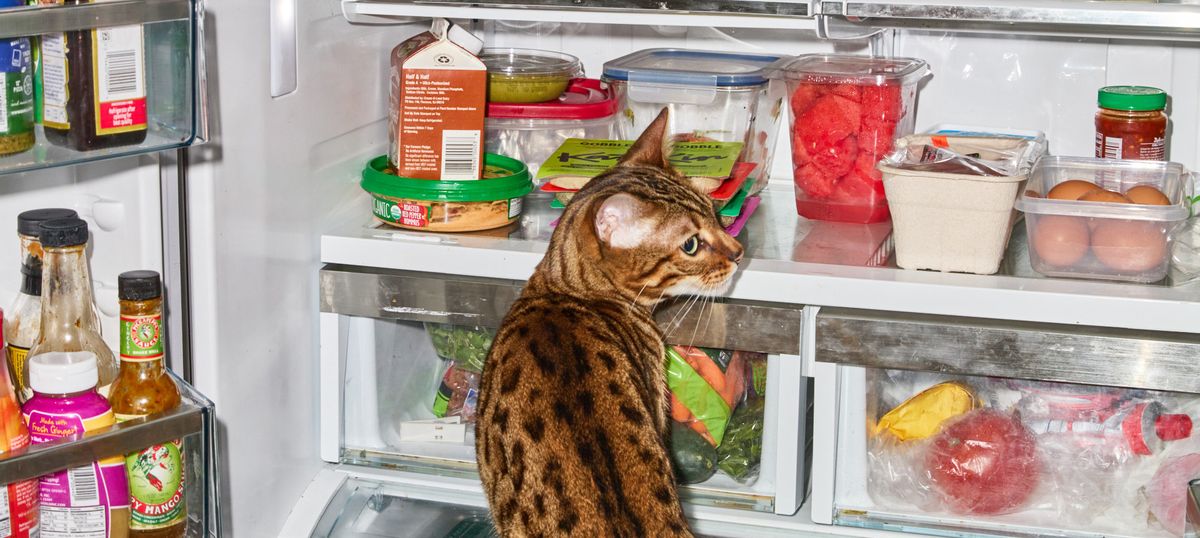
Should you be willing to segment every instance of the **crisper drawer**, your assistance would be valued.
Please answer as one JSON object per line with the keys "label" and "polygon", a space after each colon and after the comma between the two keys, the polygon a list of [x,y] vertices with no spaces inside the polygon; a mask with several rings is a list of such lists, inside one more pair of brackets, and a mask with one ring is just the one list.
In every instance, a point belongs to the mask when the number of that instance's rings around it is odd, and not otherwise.
{"label": "crisper drawer", "polygon": [[831,387],[817,396],[818,414],[836,410],[824,426],[818,419],[814,466],[832,469],[828,477],[814,478],[814,518],[842,525],[952,536],[1097,536],[1141,538],[1183,536],[1189,481],[1200,477],[1200,394],[1200,340],[1193,335],[1140,333],[1120,330],[1095,331],[1074,327],[824,309],[816,316],[816,384]]}
{"label": "crisper drawer", "polygon": [[[521,290],[522,282],[327,265],[321,272],[322,457],[329,461],[477,479],[473,421],[481,368],[496,327]],[[688,502],[790,514],[800,506],[806,490],[805,469],[811,411],[808,381],[801,376],[799,354],[801,310],[777,305],[718,302],[688,312],[684,303],[662,309],[659,319],[674,343],[687,343],[697,347],[673,346],[667,353],[670,370],[703,382],[716,375],[726,388],[701,395],[709,407],[677,412],[683,420],[673,424],[674,451]],[[714,406],[708,396],[720,397],[725,404]],[[698,390],[718,385],[715,378]]]}
{"label": "crisper drawer", "polygon": [[[148,447],[181,439],[184,473],[184,495],[182,501],[185,505],[188,517],[185,537],[196,538],[221,536],[217,502],[218,485],[214,419],[215,409],[209,400],[180,378],[174,377],[182,396],[181,406],[171,411],[125,422],[91,432],[84,439],[34,445],[24,452],[0,457],[0,475],[5,483],[20,481],[83,465],[116,455],[122,456],[140,451]],[[153,488],[156,479],[154,471],[148,471],[145,480]],[[44,537],[49,530],[44,521],[41,529]]]}

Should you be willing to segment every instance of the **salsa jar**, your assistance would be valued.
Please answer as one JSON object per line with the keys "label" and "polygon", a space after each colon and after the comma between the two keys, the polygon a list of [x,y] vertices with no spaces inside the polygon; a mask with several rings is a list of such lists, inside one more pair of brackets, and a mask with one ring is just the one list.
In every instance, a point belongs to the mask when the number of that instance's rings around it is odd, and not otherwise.
{"label": "salsa jar", "polygon": [[1098,93],[1099,110],[1095,117],[1096,132],[1095,143],[1095,157],[1111,159],[1166,161],[1166,134],[1168,119],[1164,111],[1167,100],[1167,94],[1161,89],[1145,86],[1109,86],[1100,89]]}

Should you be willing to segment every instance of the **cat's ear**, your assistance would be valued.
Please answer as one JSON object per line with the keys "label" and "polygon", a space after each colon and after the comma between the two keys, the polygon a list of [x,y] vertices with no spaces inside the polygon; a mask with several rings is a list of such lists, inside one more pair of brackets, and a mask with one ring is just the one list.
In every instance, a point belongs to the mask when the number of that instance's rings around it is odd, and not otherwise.
{"label": "cat's ear", "polygon": [[653,232],[653,224],[650,219],[646,218],[647,206],[632,195],[619,193],[609,197],[602,202],[596,213],[595,228],[598,239],[610,247],[621,249],[633,248],[643,243]]}
{"label": "cat's ear", "polygon": [[669,170],[671,167],[667,159],[671,152],[673,141],[668,132],[669,120],[669,109],[664,107],[658,116],[643,132],[622,158],[618,161],[618,165],[636,165],[649,166]]}

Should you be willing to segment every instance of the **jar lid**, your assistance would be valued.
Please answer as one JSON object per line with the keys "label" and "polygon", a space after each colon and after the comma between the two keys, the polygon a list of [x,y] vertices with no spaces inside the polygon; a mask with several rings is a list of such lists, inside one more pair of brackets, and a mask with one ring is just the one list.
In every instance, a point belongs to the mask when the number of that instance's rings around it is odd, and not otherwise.
{"label": "jar lid", "polygon": [[767,69],[767,77],[774,79],[782,79],[816,83],[838,84],[871,85],[878,86],[896,84],[903,85],[914,83],[924,77],[929,71],[925,60],[913,58],[879,58],[855,55],[835,54],[806,54],[778,61]]}
{"label": "jar lid", "polygon": [[30,385],[33,391],[44,394],[67,394],[76,393],[95,388],[98,382],[97,356],[89,351],[79,351],[77,352],[47,352],[31,357],[28,362]]}
{"label": "jar lid", "polygon": [[1100,89],[1098,93],[1098,105],[1102,108],[1114,110],[1135,111],[1151,111],[1164,109],[1166,105],[1167,95],[1162,89],[1146,86],[1108,86]]}
{"label": "jar lid", "polygon": [[119,300],[136,301],[143,301],[161,297],[161,278],[158,272],[149,270],[135,270],[121,273],[118,277],[118,296]]}
{"label": "jar lid", "polygon": [[25,211],[19,214],[17,218],[17,232],[22,235],[37,237],[40,232],[39,225],[45,221],[78,217],[77,212],[71,209],[63,208],[43,208]]}
{"label": "jar lid", "polygon": [[360,186],[369,193],[398,198],[428,201],[453,202],[487,202],[517,198],[529,193],[533,187],[527,167],[521,161],[500,155],[487,153],[484,160],[485,167],[495,167],[507,171],[508,175],[496,178],[475,180],[429,180],[403,177],[390,174],[384,171],[388,166],[387,155],[372,159],[363,170]]}
{"label": "jar lid", "polygon": [[752,86],[764,84],[766,80],[764,69],[778,60],[779,56],[763,54],[708,51],[666,48],[641,50],[607,62],[603,65],[603,75],[606,79],[641,83],[724,87],[729,86]]}
{"label": "jar lid", "polygon": [[609,117],[616,113],[618,104],[608,89],[597,79],[574,79],[563,94],[557,100],[535,103],[511,103],[491,102],[487,104],[486,114],[487,118],[506,119],[585,120]]}
{"label": "jar lid", "polygon": [[88,237],[88,226],[85,220],[73,217],[45,221],[40,223],[39,230],[39,238],[43,247],[62,247],[83,245],[87,243]]}
{"label": "jar lid", "polygon": [[583,71],[581,63],[577,57],[564,53],[531,49],[511,48],[484,48],[479,55],[480,60],[486,65],[489,74],[501,73],[507,75],[558,75],[572,78],[582,75]]}

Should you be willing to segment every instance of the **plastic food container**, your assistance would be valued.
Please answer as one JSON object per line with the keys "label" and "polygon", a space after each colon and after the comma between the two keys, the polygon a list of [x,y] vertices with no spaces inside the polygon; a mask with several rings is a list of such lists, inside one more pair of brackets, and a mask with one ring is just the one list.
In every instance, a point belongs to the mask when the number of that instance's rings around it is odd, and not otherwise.
{"label": "plastic food container", "polygon": [[[879,164],[894,228],[897,263],[901,268],[991,274],[998,270],[1009,240],[1013,224],[1019,215],[1012,207],[1035,161],[1044,153],[1044,138],[967,137],[938,135],[909,135],[897,141],[895,151]],[[925,150],[929,148],[945,149],[945,155],[969,156],[963,168],[980,161],[984,164],[996,163],[997,168],[1004,168],[1003,175],[985,175],[977,171],[955,171],[951,166],[936,172],[928,163],[934,159]]]}
{"label": "plastic food container", "polygon": [[572,79],[582,76],[583,70],[579,59],[569,54],[550,51],[514,48],[491,48],[482,50],[479,57],[488,68],[488,101],[495,102],[528,103],[550,101],[558,98],[567,87]]}
{"label": "plastic food container", "polygon": [[[1189,215],[1187,198],[1191,195],[1192,176],[1179,163],[1066,157],[1044,157],[1036,166],[1025,192],[1016,202],[1016,208],[1025,213],[1030,259],[1033,269],[1044,275],[1140,282],[1156,282],[1166,276],[1175,235]],[[1055,186],[1067,180],[1085,180],[1111,191],[1125,193],[1135,186],[1148,185],[1160,191],[1169,201],[1169,205],[1148,205],[1041,198]]]}
{"label": "plastic food container", "polygon": [[895,139],[913,132],[917,84],[929,71],[924,60],[909,58],[871,58],[859,56],[812,54],[780,61],[767,71],[770,78],[786,81],[790,113],[791,141],[797,213],[809,219],[859,223],[872,223],[889,219],[889,212],[881,175],[875,165],[891,151]]}
{"label": "plastic food container", "polygon": [[510,224],[518,219],[522,211],[523,196],[529,193],[533,188],[527,168],[520,161],[488,152],[484,160],[485,168],[484,179],[463,181],[414,179],[396,176],[388,172],[387,156],[372,159],[362,173],[361,187],[372,196],[372,212],[376,220],[399,228],[439,232],[461,232],[493,229]]}
{"label": "plastic food container", "polygon": [[610,87],[618,102],[617,137],[633,140],[653,121],[664,106],[670,110],[669,131],[677,141],[706,141],[741,142],[745,144],[741,160],[755,163],[753,195],[766,186],[782,109],[783,89],[774,90],[769,86],[764,69],[778,60],[779,56],[745,53],[733,53],[664,48],[642,50],[605,63],[603,69],[603,79]]}
{"label": "plastic food container", "polygon": [[597,79],[574,79],[564,93],[555,100],[539,103],[488,103],[485,136],[486,151],[493,153],[510,156],[526,163],[534,176],[541,164],[567,139],[574,138],[607,140],[615,137],[615,114],[618,103]]}
{"label": "plastic food container", "polygon": [[487,355],[492,344],[495,333],[494,329],[476,326],[465,326],[437,323],[425,323],[425,327],[434,348],[439,357],[455,362],[458,367],[471,372],[481,373]]}

